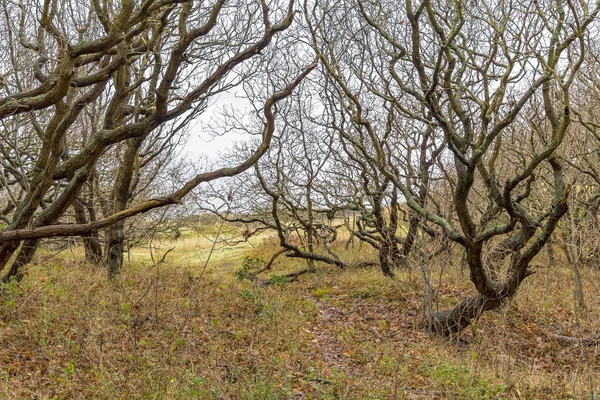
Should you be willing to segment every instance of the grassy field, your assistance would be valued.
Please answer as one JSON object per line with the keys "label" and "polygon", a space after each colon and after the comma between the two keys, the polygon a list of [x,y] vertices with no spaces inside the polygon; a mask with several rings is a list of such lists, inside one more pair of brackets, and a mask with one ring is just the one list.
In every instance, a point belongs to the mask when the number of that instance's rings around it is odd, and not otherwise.
{"label": "grassy field", "polygon": [[[50,258],[41,253],[21,284],[3,287],[0,299],[0,398],[13,399],[192,399],[590,399],[592,390],[600,392],[600,353],[597,348],[561,347],[546,336],[557,331],[574,336],[596,331],[600,317],[598,271],[583,270],[588,311],[575,312],[571,272],[564,266],[546,267],[527,280],[515,300],[498,311],[487,313],[463,338],[470,344],[460,347],[436,337],[428,337],[423,326],[423,284],[420,270],[400,271],[396,280],[386,278],[376,269],[339,270],[319,264],[317,272],[301,276],[298,281],[282,285],[259,286],[236,278],[234,272],[241,267],[246,256],[266,258],[275,250],[268,240],[251,246],[217,249],[206,267],[210,244],[209,240],[188,238],[175,243],[159,243],[155,261],[169,248],[176,247],[159,266],[153,262],[148,249],[135,249],[126,263],[121,284],[108,283],[104,269],[82,263],[80,248]],[[437,302],[441,308],[450,307],[473,291],[467,279],[454,267],[446,267]],[[280,258],[273,272],[278,274],[302,267],[303,261]],[[352,257],[369,257],[368,251],[355,249]]]}

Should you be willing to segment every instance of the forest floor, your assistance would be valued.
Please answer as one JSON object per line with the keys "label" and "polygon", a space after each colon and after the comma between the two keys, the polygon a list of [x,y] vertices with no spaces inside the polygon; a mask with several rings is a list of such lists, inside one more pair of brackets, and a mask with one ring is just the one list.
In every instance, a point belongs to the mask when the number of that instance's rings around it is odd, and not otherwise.
{"label": "forest floor", "polygon": [[[583,270],[587,311],[579,312],[574,305],[572,271],[559,264],[541,268],[524,283],[516,299],[499,310],[486,313],[462,338],[466,344],[458,345],[428,334],[424,326],[423,275],[419,268],[397,272],[397,279],[386,278],[375,268],[342,270],[317,264],[317,271],[288,284],[274,278],[271,285],[258,285],[235,276],[247,257],[269,258],[275,247],[267,242],[256,246],[217,250],[206,265],[207,249],[199,250],[183,242],[165,257],[165,262],[156,264],[169,246],[163,244],[153,261],[146,249],[133,250],[119,284],[108,282],[103,268],[82,263],[80,248],[49,258],[50,252],[40,253],[21,283],[6,285],[0,294],[0,399],[342,399],[589,399],[600,390],[600,347],[562,347],[548,337],[555,332],[575,336],[595,332],[600,320],[600,270]],[[436,307],[447,308],[474,292],[467,275],[451,264],[442,270],[434,268],[432,285],[437,293]],[[281,257],[271,273],[280,274],[302,268],[306,262]],[[356,258],[370,256],[365,248],[354,250]]]}

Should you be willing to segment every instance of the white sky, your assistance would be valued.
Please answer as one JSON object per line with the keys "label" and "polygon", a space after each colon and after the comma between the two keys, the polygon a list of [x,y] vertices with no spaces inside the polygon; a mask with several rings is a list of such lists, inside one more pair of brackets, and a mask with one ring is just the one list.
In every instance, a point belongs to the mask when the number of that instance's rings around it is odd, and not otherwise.
{"label": "white sky", "polygon": [[235,110],[237,115],[241,117],[248,109],[249,105],[247,100],[233,93],[226,92],[218,95],[213,101],[211,105],[197,118],[191,123],[190,136],[182,154],[188,159],[192,161],[196,161],[202,158],[206,159],[211,162],[217,160],[220,152],[229,148],[232,144],[248,138],[249,136],[233,132],[217,136],[213,134],[210,126],[218,125],[215,120],[224,108]]}

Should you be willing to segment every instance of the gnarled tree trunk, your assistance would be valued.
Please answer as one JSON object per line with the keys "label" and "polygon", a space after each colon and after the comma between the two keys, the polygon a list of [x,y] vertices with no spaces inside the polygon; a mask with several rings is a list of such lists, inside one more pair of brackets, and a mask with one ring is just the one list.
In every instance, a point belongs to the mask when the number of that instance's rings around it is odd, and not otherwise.
{"label": "gnarled tree trunk", "polygon": [[[117,213],[126,209],[131,195],[131,187],[134,174],[136,170],[136,161],[138,157],[138,152],[144,138],[137,138],[127,141],[119,169],[117,173],[113,195],[113,213]],[[124,243],[125,237],[125,221],[120,221],[107,229],[107,235],[106,254],[108,269],[108,274],[111,279],[118,277],[120,274],[123,262]]]}

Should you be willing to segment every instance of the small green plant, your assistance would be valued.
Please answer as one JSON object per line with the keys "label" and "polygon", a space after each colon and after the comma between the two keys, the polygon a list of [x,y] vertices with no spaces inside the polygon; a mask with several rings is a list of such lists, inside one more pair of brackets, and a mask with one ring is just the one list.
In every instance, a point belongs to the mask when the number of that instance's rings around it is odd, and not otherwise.
{"label": "small green plant", "polygon": [[284,286],[288,283],[289,283],[288,279],[284,276],[280,275],[272,275],[269,279],[269,283],[280,287]]}
{"label": "small green plant", "polygon": [[62,377],[65,379],[69,379],[75,372],[75,365],[73,360],[72,360],[68,362],[68,364],[64,367],[63,367],[61,371],[62,373]]}
{"label": "small green plant", "polygon": [[241,268],[235,271],[235,276],[240,280],[248,279],[252,281],[255,280],[257,274],[260,269],[264,264],[264,260],[258,257],[252,257],[246,256],[248,257],[244,257]]}
{"label": "small green plant", "polygon": [[256,301],[260,299],[260,296],[256,291],[248,290],[245,289],[240,292],[240,296],[241,296],[243,300],[248,301]]}
{"label": "small green plant", "polygon": [[434,368],[428,365],[424,369],[426,373],[431,375],[435,382],[446,390],[452,393],[458,398],[463,399],[497,399],[506,389],[504,385],[495,385],[485,379],[482,379],[472,374],[471,370],[467,367],[462,365],[454,365],[443,362]]}

